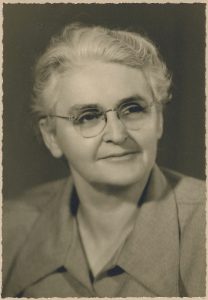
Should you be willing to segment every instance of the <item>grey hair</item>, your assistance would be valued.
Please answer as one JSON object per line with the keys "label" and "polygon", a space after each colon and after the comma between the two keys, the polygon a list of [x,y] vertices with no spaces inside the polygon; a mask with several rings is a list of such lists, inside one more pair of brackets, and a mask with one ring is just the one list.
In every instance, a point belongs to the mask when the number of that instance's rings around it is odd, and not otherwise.
{"label": "grey hair", "polygon": [[147,38],[137,33],[128,31],[118,30],[113,30],[99,26],[84,26],[78,23],[74,23],[65,27],[61,34],[52,38],[48,47],[45,52],[38,60],[34,71],[34,84],[32,104],[32,110],[38,118],[48,113],[54,106],[57,100],[54,96],[54,88],[57,81],[57,76],[67,71],[80,66],[88,62],[93,62],[93,60],[116,63],[142,70],[145,76],[148,81],[154,97],[158,102],[163,103],[171,97],[169,90],[171,83],[171,77],[164,62],[161,58],[157,49],[153,43]]}

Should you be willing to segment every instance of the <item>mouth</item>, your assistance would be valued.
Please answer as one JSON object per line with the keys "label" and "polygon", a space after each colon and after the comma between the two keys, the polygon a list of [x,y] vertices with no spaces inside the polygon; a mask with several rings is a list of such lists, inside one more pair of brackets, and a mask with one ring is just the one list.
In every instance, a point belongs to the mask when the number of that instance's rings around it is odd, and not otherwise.
{"label": "mouth", "polygon": [[124,152],[122,153],[113,153],[106,156],[101,159],[105,159],[116,160],[128,159],[136,155],[137,154],[139,153],[137,152]]}

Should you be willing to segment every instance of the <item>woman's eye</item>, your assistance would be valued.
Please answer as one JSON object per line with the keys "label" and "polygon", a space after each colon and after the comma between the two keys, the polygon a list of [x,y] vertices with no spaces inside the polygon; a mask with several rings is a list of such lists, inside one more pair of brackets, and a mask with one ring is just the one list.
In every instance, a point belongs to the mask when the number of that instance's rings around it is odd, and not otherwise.
{"label": "woman's eye", "polygon": [[122,114],[127,114],[136,113],[140,113],[144,111],[145,110],[141,105],[137,104],[133,104],[129,105],[123,108],[122,110]]}
{"label": "woman's eye", "polygon": [[100,117],[100,113],[96,111],[92,111],[94,112],[87,112],[83,113],[76,117],[78,118],[76,119],[79,124],[81,123],[85,123],[94,121],[96,120]]}

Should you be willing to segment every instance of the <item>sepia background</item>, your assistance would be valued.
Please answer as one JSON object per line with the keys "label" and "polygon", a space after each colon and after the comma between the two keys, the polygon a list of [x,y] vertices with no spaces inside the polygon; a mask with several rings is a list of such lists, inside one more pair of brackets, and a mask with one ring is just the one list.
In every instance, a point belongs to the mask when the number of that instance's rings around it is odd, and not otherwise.
{"label": "sepia background", "polygon": [[125,28],[145,33],[156,43],[173,76],[172,103],[166,107],[165,112],[164,136],[160,142],[158,152],[158,164],[201,179],[205,179],[205,50],[205,4],[130,4],[4,4],[3,9],[3,60],[3,174],[3,192],[6,197],[12,197],[17,195],[25,189],[47,181],[66,176],[68,171],[63,161],[54,159],[45,148],[37,139],[32,128],[29,109],[32,86],[32,68],[37,58],[48,44],[50,37],[68,23],[78,21],[112,27]]}

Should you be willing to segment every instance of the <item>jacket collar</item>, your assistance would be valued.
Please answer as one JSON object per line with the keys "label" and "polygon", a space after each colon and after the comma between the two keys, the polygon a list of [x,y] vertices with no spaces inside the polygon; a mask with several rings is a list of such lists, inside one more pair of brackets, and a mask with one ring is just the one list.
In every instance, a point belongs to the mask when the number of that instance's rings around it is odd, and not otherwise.
{"label": "jacket collar", "polygon": [[[149,182],[142,198],[139,204],[138,213],[138,217],[133,231],[126,243],[119,257],[118,264],[139,282],[156,295],[163,296],[175,296],[178,292],[179,239],[178,234],[178,225],[177,214],[173,191],[160,171],[157,166],[153,170]],[[45,210],[41,213],[30,234],[19,256],[7,287],[15,296],[22,291],[28,286],[64,265],[68,255],[73,252],[70,246],[74,244],[72,240],[74,229],[74,219],[71,215],[69,208],[69,200],[72,194],[72,182],[69,178],[64,184],[59,187],[60,191],[49,203]]]}
{"label": "jacket collar", "polygon": [[151,175],[147,189],[142,197],[135,226],[133,232],[129,237],[120,255],[118,263],[122,268],[132,276],[140,283],[149,290],[156,296],[170,296],[168,297],[179,295],[178,287],[179,253],[179,234],[177,212],[176,204],[174,194],[172,189],[168,184],[164,176],[156,165]]}

